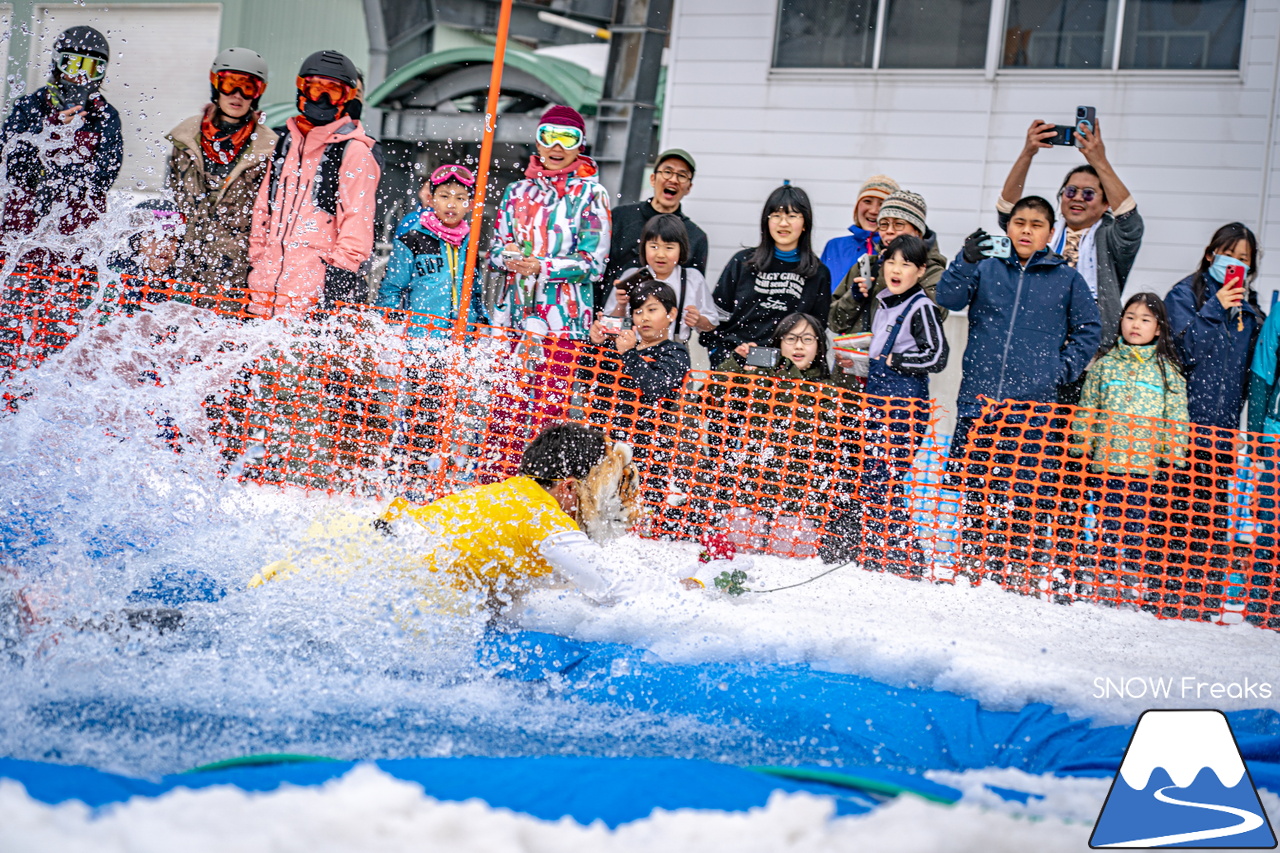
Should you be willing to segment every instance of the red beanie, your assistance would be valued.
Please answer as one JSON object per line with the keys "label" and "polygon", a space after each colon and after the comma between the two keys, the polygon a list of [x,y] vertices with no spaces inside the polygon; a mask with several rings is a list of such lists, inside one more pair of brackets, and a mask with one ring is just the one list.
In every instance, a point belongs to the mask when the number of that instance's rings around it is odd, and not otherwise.
{"label": "red beanie", "polygon": [[585,121],[579,112],[570,107],[561,105],[552,105],[541,117],[540,124],[553,124],[574,127],[585,132]]}

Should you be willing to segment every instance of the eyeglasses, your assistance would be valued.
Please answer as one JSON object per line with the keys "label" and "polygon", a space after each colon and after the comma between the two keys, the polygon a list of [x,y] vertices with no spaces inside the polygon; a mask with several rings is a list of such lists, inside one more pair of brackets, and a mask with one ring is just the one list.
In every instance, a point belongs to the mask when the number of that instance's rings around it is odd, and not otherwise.
{"label": "eyeglasses", "polygon": [[1075,199],[1078,193],[1084,202],[1092,202],[1101,192],[1093,188],[1078,188],[1073,185],[1068,185],[1061,190],[1061,195],[1067,199]]}
{"label": "eyeglasses", "polygon": [[668,168],[655,171],[655,175],[663,180],[673,180],[682,185],[686,185],[690,184],[693,178],[692,174],[686,172],[676,171]]}
{"label": "eyeglasses", "polygon": [[266,82],[257,76],[243,72],[226,70],[228,71],[211,72],[210,79],[211,83],[220,94],[231,95],[238,91],[242,96],[250,100],[258,99],[266,90]]}
{"label": "eyeglasses", "polygon": [[767,219],[772,222],[800,222],[804,219],[803,214],[794,212],[783,212],[779,211],[768,214]]}
{"label": "eyeglasses", "polygon": [[71,53],[61,53],[58,58],[58,67],[60,72],[68,77],[83,76],[90,80],[99,80],[106,74],[107,60],[97,57]]}
{"label": "eyeglasses", "polygon": [[330,106],[338,106],[347,102],[351,97],[353,89],[343,82],[332,78],[319,76],[299,77],[295,78],[298,90],[307,101],[319,102],[322,97],[328,96]]}
{"label": "eyeglasses", "polygon": [[788,334],[782,337],[782,343],[790,345],[814,345],[818,341],[817,337],[811,334],[803,335]]}
{"label": "eyeglasses", "polygon": [[566,150],[572,150],[578,148],[583,143],[583,133],[581,129],[570,126],[547,124],[538,126],[537,140],[543,147],[550,148],[559,145]]}

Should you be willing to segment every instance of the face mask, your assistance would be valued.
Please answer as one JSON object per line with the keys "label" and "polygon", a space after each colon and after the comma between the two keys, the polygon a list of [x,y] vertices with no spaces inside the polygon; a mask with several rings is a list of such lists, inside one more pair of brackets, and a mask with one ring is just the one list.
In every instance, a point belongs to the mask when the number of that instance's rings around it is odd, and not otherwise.
{"label": "face mask", "polygon": [[339,113],[339,108],[320,102],[303,99],[303,105],[302,114],[315,125],[320,126],[328,124],[336,120]]}
{"label": "face mask", "polygon": [[1246,277],[1250,270],[1250,265],[1231,257],[1220,254],[1215,254],[1213,262],[1208,270],[1208,274],[1212,279],[1220,284],[1224,283],[1227,267],[1232,265],[1244,267]]}

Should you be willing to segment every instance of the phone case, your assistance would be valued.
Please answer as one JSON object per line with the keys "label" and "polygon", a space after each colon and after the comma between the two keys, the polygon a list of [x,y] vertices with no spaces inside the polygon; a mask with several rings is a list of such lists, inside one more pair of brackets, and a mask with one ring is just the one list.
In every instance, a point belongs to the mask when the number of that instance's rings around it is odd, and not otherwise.
{"label": "phone case", "polygon": [[1236,289],[1243,288],[1245,275],[1243,266],[1235,265],[1228,265],[1224,275],[1224,285]]}

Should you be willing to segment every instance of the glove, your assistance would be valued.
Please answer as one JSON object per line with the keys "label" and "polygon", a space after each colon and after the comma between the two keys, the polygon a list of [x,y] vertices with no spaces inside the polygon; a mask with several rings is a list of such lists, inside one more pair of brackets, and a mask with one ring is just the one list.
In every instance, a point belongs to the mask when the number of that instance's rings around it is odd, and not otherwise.
{"label": "glove", "polygon": [[980,227],[966,238],[963,247],[963,258],[967,263],[976,264],[987,256],[986,252],[990,247],[990,236]]}

